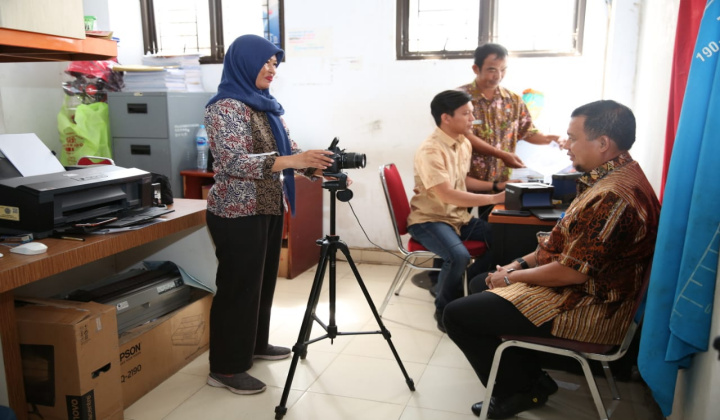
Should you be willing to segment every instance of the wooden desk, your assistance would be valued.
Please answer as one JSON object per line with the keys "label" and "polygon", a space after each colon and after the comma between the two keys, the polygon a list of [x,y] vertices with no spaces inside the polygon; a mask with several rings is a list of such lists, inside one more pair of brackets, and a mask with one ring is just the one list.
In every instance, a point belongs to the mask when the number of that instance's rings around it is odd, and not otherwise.
{"label": "wooden desk", "polygon": [[184,170],[180,172],[183,178],[183,197],[193,199],[202,199],[202,186],[213,184],[214,180],[213,181],[214,172],[210,171],[190,170]]}
{"label": "wooden desk", "polygon": [[85,235],[85,242],[49,238],[38,240],[48,246],[47,253],[29,256],[10,253],[8,248],[0,247],[4,257],[0,258],[0,330],[9,402],[19,420],[27,420],[27,405],[25,400],[19,342],[14,307],[14,289],[48,277],[157,240],[179,232],[204,226],[206,202],[201,200],[176,199],[172,207],[175,211],[164,216],[168,220],[139,230],[107,235]]}
{"label": "wooden desk", "polygon": [[[509,263],[514,259],[525,255],[535,250],[537,246],[536,233],[540,231],[550,231],[556,223],[555,221],[544,221],[539,219],[533,215],[527,216],[505,216],[495,215],[491,212],[488,217],[488,221],[491,225],[493,236],[493,241],[491,250],[493,257],[493,267],[497,264],[502,265]],[[501,210],[505,209],[505,205],[496,205],[493,210]]]}

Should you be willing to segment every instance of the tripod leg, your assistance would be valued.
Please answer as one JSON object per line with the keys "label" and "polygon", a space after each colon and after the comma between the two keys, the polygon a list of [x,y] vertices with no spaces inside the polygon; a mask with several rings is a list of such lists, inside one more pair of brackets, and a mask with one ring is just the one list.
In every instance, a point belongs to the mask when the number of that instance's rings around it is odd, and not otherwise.
{"label": "tripod leg", "polygon": [[281,420],[287,411],[286,405],[299,358],[306,358],[307,352],[307,346],[311,332],[312,324],[315,319],[315,312],[321,291],[326,268],[328,263],[328,242],[323,240],[321,256],[316,271],[308,302],[301,326],[297,341],[293,348],[293,356],[283,393],[279,404],[275,409],[275,420]]}
{"label": "tripod leg", "polygon": [[385,326],[359,273],[350,254],[346,244],[340,241],[337,246],[344,254],[351,268],[360,287],[381,330],[383,336],[386,340],[400,368],[408,386],[411,391],[415,391],[414,381],[409,376],[392,342],[390,333]]}
{"label": "tripod leg", "polygon": [[307,328],[304,332],[304,337],[302,327],[298,339],[298,344],[303,343],[303,348],[300,355],[301,359],[305,359],[307,355],[307,343],[309,342],[313,324],[312,321],[317,320],[316,313],[316,309],[318,304],[327,267],[330,261],[329,256],[329,243],[326,239],[321,242],[321,254],[316,271],[304,320],[304,322],[308,322]]}

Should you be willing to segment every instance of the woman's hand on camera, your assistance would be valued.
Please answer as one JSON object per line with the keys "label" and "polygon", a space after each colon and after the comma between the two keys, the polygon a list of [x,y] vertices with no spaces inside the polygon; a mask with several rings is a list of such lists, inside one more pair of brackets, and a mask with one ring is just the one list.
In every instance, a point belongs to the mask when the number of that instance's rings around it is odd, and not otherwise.
{"label": "woman's hand on camera", "polygon": [[320,150],[310,150],[294,155],[299,161],[299,166],[294,168],[298,169],[308,168],[312,167],[320,169],[325,169],[333,164],[334,160],[329,156],[333,156],[333,152],[324,149]]}
{"label": "woman's hand on camera", "polygon": [[301,153],[288,156],[281,156],[277,157],[272,168],[273,171],[280,171],[289,168],[297,169],[312,168],[325,169],[331,165],[335,161],[329,156],[334,155],[332,151],[324,150],[309,150]]}

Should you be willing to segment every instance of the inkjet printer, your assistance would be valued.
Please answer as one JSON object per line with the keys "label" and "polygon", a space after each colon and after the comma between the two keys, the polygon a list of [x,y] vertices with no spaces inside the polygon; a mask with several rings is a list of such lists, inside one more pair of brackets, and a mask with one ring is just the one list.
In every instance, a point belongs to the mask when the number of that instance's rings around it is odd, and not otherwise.
{"label": "inkjet printer", "polygon": [[527,183],[506,183],[505,208],[508,210],[528,210],[540,208],[553,208],[552,198],[554,189],[552,185],[535,182]]}
{"label": "inkjet printer", "polygon": [[74,223],[137,208],[151,207],[152,198],[151,173],[135,168],[124,168],[112,165],[95,165],[78,169],[48,174],[23,177],[15,177],[0,180],[0,233],[7,234],[33,233],[36,238],[43,238],[49,236],[56,230]]}

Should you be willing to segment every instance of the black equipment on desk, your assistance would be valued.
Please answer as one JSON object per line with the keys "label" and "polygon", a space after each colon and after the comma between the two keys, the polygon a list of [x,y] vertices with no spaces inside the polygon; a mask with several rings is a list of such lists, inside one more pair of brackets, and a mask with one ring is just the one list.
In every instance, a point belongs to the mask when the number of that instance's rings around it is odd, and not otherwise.
{"label": "black equipment on desk", "polygon": [[189,304],[191,297],[191,287],[185,284],[175,264],[166,263],[153,270],[135,270],[107,279],[94,287],[73,291],[65,299],[84,302],[91,301],[111,305],[116,307],[118,330],[119,335],[134,327],[145,323]]}
{"label": "black equipment on desk", "polygon": [[152,202],[151,173],[135,168],[126,168],[110,165],[97,165],[79,169],[49,174],[4,179],[0,180],[0,233],[9,234],[32,233],[38,238],[43,238],[51,235],[53,231],[80,221],[108,215],[131,209],[150,207]]}
{"label": "black equipment on desk", "polygon": [[552,208],[553,186],[541,183],[506,183],[505,208],[509,210],[529,210],[535,208]]}
{"label": "black equipment on desk", "polygon": [[529,210],[533,215],[539,219],[545,221],[555,221],[560,219],[564,217],[565,211],[567,207],[563,206],[562,207],[546,208],[536,208]]}
{"label": "black equipment on desk", "polygon": [[552,184],[554,188],[553,199],[559,200],[564,204],[568,204],[573,201],[577,193],[577,185],[576,181],[583,175],[581,172],[570,172],[568,173],[558,173],[552,175]]}
{"label": "black equipment on desk", "polygon": [[119,214],[115,221],[114,219],[101,227],[114,228],[122,228],[142,224],[150,221],[160,216],[174,211],[173,209],[169,209],[163,206],[164,207],[155,207],[135,209]]}

